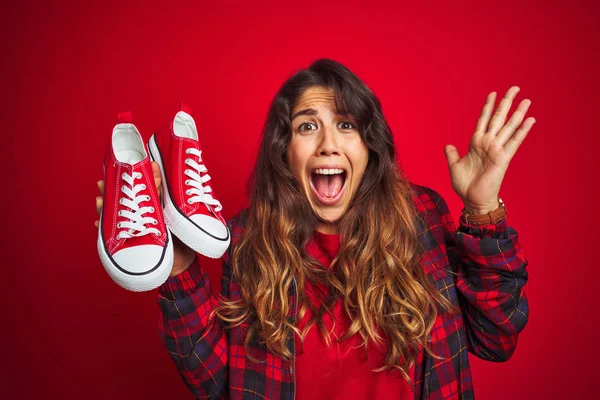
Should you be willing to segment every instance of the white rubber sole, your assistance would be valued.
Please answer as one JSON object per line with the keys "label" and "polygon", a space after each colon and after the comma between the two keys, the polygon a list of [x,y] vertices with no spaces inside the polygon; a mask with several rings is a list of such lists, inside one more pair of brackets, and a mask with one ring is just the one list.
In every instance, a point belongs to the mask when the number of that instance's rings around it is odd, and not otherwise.
{"label": "white rubber sole", "polygon": [[216,238],[207,232],[200,229],[176,208],[171,199],[161,157],[153,134],[148,143],[148,150],[151,160],[157,162],[160,168],[162,181],[163,197],[163,213],[166,224],[170,231],[181,240],[184,244],[192,249],[196,252],[210,258],[220,258],[229,247],[231,236],[227,229],[227,238],[222,240]]}
{"label": "white rubber sole", "polygon": [[102,263],[106,271],[113,280],[120,286],[130,291],[136,292],[140,292],[152,290],[163,284],[168,278],[172,270],[174,258],[174,254],[172,238],[170,233],[167,229],[168,243],[162,263],[156,269],[149,273],[141,275],[131,275],[121,271],[117,265],[112,260],[106,252],[101,233],[102,225],[102,216],[100,216],[99,230],[97,244],[98,252]]}

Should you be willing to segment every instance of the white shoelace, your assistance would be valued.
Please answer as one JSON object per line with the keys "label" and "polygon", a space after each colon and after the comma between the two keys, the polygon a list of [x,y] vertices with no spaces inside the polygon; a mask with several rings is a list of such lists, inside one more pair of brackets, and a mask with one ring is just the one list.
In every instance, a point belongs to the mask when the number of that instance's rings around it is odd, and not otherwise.
{"label": "white shoelace", "polygon": [[192,179],[185,180],[185,184],[193,188],[186,190],[186,195],[192,196],[187,200],[188,204],[193,204],[198,202],[202,202],[209,205],[215,206],[214,212],[219,212],[222,208],[221,204],[218,200],[214,199],[210,193],[212,192],[212,188],[208,185],[204,186],[203,185],[212,178],[207,174],[200,176],[200,173],[207,173],[207,168],[201,163],[202,161],[201,155],[202,151],[194,148],[188,148],[185,153],[197,156],[199,164],[191,158],[186,159],[184,163],[194,169],[194,170],[187,169],[184,171],[185,175]]}
{"label": "white shoelace", "polygon": [[150,195],[138,195],[139,192],[146,189],[146,184],[141,184],[133,185],[136,178],[142,178],[142,174],[137,172],[132,176],[124,172],[121,177],[127,182],[129,186],[123,185],[120,190],[128,197],[121,197],[118,203],[134,211],[122,209],[118,211],[118,215],[129,219],[129,221],[122,221],[117,224],[117,228],[123,228],[129,230],[123,230],[118,233],[116,239],[138,237],[152,233],[158,236],[161,234],[159,230],[153,227],[145,227],[146,223],[155,225],[159,222],[151,217],[145,217],[144,214],[155,211],[153,207],[149,206],[140,207],[139,203],[143,201],[150,201]]}

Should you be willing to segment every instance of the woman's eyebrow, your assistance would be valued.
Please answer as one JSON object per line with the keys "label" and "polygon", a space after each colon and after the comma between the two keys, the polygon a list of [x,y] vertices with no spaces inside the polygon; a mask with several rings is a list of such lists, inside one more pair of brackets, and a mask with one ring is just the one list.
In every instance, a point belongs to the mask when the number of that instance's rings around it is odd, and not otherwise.
{"label": "woman's eyebrow", "polygon": [[291,120],[293,120],[297,117],[303,115],[317,115],[317,111],[315,109],[309,108],[307,109],[301,110],[292,115]]}
{"label": "woman's eyebrow", "polygon": [[[318,113],[315,109],[309,108],[307,109],[301,110],[297,112],[292,115],[291,120],[293,120],[297,117],[303,115],[317,115]],[[336,110],[335,113],[336,115],[341,116],[349,116],[341,113]]]}

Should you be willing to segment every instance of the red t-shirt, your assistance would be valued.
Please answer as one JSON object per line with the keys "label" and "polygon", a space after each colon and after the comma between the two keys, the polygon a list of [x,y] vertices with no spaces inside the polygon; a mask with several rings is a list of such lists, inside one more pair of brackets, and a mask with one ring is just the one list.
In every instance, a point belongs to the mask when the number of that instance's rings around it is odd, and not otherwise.
{"label": "red t-shirt", "polygon": [[[369,354],[368,359],[364,360],[364,349],[359,346],[361,337],[358,333],[344,342],[338,343],[335,336],[342,337],[351,323],[343,310],[341,298],[333,307],[336,322],[335,335],[331,335],[331,348],[327,346],[316,325],[312,325],[302,345],[299,338],[295,334],[296,348],[296,366],[297,398],[314,400],[323,399],[329,400],[344,399],[362,400],[371,399],[411,399],[415,396],[412,387],[406,382],[398,371],[373,372],[370,370],[381,367],[387,349],[369,342],[368,346]],[[307,251],[313,256],[326,268],[330,265],[332,259],[336,256],[340,246],[340,236],[336,234],[326,234],[317,231],[307,245]],[[314,288],[307,282],[306,295],[317,306],[317,300],[313,293]],[[326,312],[323,319],[326,330],[330,332],[333,325],[331,316]],[[309,309],[299,323],[299,329],[303,329],[311,316]],[[413,367],[409,372],[409,376],[414,380]]]}

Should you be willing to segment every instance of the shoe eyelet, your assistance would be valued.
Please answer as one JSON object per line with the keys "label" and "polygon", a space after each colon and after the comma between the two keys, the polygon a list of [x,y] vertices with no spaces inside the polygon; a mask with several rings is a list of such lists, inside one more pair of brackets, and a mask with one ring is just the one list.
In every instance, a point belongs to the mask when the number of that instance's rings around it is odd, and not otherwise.
{"label": "shoe eyelet", "polygon": [[120,198],[119,200],[119,204],[123,205],[123,198]]}
{"label": "shoe eyelet", "polygon": [[141,179],[142,178],[142,174],[138,172],[136,176],[137,176],[138,179]]}
{"label": "shoe eyelet", "polygon": [[186,195],[190,195],[190,190],[186,190],[185,194],[186,192]]}
{"label": "shoe eyelet", "polygon": [[119,223],[121,222],[117,223],[117,228],[121,228],[121,223]]}
{"label": "shoe eyelet", "polygon": [[122,211],[120,211],[122,210],[118,211],[118,216],[122,216]]}
{"label": "shoe eyelet", "polygon": [[191,205],[192,203],[190,198],[189,200],[188,198],[187,203]]}
{"label": "shoe eyelet", "polygon": [[145,190],[146,189],[146,185],[144,184],[142,184],[142,190]]}
{"label": "shoe eyelet", "polygon": [[126,188],[126,186],[124,185],[123,186],[122,184],[121,189],[123,192]]}
{"label": "shoe eyelet", "polygon": [[189,185],[187,186],[191,185],[189,184],[190,180],[185,180],[185,185]]}
{"label": "shoe eyelet", "polygon": [[156,225],[158,224],[158,221],[155,219],[154,218],[153,224]]}
{"label": "shoe eyelet", "polygon": [[151,198],[148,194],[146,197],[146,201],[150,201],[151,199]]}
{"label": "shoe eyelet", "polygon": [[122,173],[121,178],[124,179],[126,178],[126,173]]}
{"label": "shoe eyelet", "polygon": [[152,213],[156,212],[155,211],[154,207],[150,207],[150,212]]}

